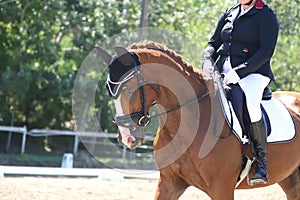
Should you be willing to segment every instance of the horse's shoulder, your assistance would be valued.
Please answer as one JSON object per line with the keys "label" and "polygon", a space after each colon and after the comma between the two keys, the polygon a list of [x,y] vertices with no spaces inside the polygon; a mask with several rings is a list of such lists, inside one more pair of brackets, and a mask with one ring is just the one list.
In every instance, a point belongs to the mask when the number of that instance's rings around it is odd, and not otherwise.
{"label": "horse's shoulder", "polygon": [[299,92],[285,91],[275,91],[277,92],[273,92],[273,96],[280,99],[287,97],[296,98],[296,99],[300,99],[300,94]]}

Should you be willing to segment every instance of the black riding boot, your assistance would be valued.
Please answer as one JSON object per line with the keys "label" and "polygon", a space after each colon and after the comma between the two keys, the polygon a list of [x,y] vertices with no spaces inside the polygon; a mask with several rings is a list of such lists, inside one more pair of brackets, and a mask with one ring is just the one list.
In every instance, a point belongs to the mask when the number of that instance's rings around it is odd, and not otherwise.
{"label": "black riding boot", "polygon": [[255,162],[254,163],[254,172],[252,177],[250,180],[250,185],[260,184],[264,184],[268,182],[269,178],[266,167],[267,164],[266,159],[267,148],[266,135],[266,129],[264,121],[264,120],[263,116],[261,120],[257,122],[251,123],[250,128],[250,133],[251,141],[252,141],[255,152],[253,152],[253,154],[256,158]]}

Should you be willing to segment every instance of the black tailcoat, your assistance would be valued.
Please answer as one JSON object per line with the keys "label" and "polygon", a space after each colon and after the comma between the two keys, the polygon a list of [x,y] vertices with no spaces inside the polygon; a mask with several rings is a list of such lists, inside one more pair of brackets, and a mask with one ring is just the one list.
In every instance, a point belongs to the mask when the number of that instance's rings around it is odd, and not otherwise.
{"label": "black tailcoat", "polygon": [[274,77],[270,67],[270,60],[274,52],[278,36],[279,24],[276,16],[272,10],[266,5],[261,9],[258,9],[254,6],[245,14],[239,17],[238,18],[241,8],[240,4],[237,5],[226,10],[220,17],[214,33],[209,42],[204,54],[204,58],[212,59],[214,62],[217,61],[218,70],[222,71],[223,64],[226,58],[230,56],[232,68],[236,67],[240,64],[244,63],[246,67],[236,70],[241,79],[252,73],[258,73],[268,77],[274,81]]}

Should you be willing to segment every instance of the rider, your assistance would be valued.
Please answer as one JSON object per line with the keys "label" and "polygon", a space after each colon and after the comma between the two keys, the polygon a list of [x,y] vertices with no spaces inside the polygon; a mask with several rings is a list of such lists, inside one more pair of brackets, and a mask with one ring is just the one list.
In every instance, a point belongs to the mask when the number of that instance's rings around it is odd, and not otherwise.
{"label": "rider", "polygon": [[266,146],[266,129],[260,106],[262,96],[264,89],[270,81],[274,81],[274,77],[270,67],[270,60],[273,54],[276,44],[278,35],[279,25],[277,18],[273,11],[261,0],[239,0],[238,4],[226,10],[220,17],[214,33],[208,42],[204,55],[202,65],[204,74],[208,75],[212,75],[215,61],[217,67],[220,72],[225,74],[224,81],[225,85],[237,84],[241,87],[246,97],[246,103],[251,122],[250,127],[250,137],[254,147],[253,154],[256,158],[254,165],[254,173],[250,181],[251,185],[268,182],[269,178],[266,167],[266,155],[267,151]]}

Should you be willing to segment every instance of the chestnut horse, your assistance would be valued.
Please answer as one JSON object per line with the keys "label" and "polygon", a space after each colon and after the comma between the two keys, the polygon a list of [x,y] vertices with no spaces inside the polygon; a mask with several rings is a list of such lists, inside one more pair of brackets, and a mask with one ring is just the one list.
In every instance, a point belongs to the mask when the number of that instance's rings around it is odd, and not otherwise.
{"label": "chestnut horse", "polygon": [[[214,81],[204,76],[183,60],[181,56],[161,45],[153,42],[147,42],[133,45],[127,49],[120,47],[115,48],[117,55],[112,56],[97,45],[96,48],[102,57],[109,65],[109,73],[107,81],[107,88],[114,101],[117,113],[115,119],[119,129],[119,140],[129,148],[134,148],[143,142],[143,128],[155,117],[159,118],[159,123],[154,143],[154,149],[155,161],[160,173],[155,199],[178,199],[189,186],[194,186],[202,190],[214,200],[234,200],[234,191],[242,166],[242,155],[252,156],[250,147],[241,143],[231,131],[225,120],[216,97]],[[300,125],[300,93],[292,92],[275,92],[273,96],[282,100],[292,115],[297,131],[296,137],[290,142],[274,144],[268,144],[268,152],[267,157],[270,180],[266,185],[249,186],[244,179],[236,189],[248,189],[266,186],[278,183],[286,194],[288,200],[300,200],[299,168],[300,164],[300,139],[299,135]],[[158,114],[149,117],[149,110],[154,104],[158,105]]]}

